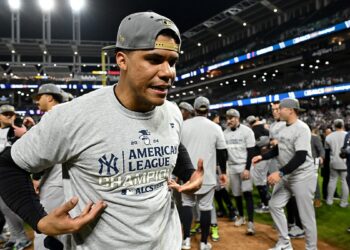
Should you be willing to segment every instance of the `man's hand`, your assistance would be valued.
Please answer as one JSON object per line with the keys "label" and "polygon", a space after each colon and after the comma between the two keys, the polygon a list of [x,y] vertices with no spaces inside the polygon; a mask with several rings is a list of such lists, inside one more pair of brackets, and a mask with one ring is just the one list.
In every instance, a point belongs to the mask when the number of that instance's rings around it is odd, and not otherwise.
{"label": "man's hand", "polygon": [[175,189],[179,192],[181,193],[182,192],[188,194],[192,194],[200,189],[203,181],[204,170],[203,167],[203,160],[201,159],[199,159],[197,165],[197,169],[192,175],[189,181],[182,185],[180,185],[173,180],[169,180],[168,182],[168,186],[173,189]]}
{"label": "man's hand", "polygon": [[219,177],[219,181],[221,186],[225,186],[227,183],[227,175],[225,174],[221,174]]}
{"label": "man's hand", "polygon": [[246,180],[250,179],[250,171],[246,169],[241,173],[241,178],[242,180]]}
{"label": "man's hand", "polygon": [[27,132],[27,128],[23,125],[20,127],[15,126],[17,125],[12,125],[12,126],[14,129],[15,136],[18,138],[22,137],[24,133],[25,134]]}
{"label": "man's hand", "polygon": [[254,166],[262,160],[262,156],[260,155],[256,156],[255,155],[252,159],[252,162],[253,166]]}
{"label": "man's hand", "polygon": [[94,204],[92,202],[88,203],[80,215],[74,218],[69,215],[69,211],[73,209],[78,203],[78,198],[74,197],[67,202],[61,206],[55,209],[50,213],[39,221],[37,227],[39,231],[46,235],[53,236],[57,235],[77,232],[85,226],[95,220],[103,211],[107,205],[103,201],[99,201]]}
{"label": "man's hand", "polygon": [[321,166],[324,162],[324,159],[321,157],[319,157],[319,163]]}
{"label": "man's hand", "polygon": [[32,117],[26,116],[28,117],[25,117],[23,121],[23,125],[25,125],[27,127],[31,127],[35,125],[35,122]]}
{"label": "man's hand", "polygon": [[275,146],[278,144],[278,140],[274,139],[273,139],[271,140],[270,141],[270,145]]}
{"label": "man's hand", "polygon": [[35,180],[33,179],[32,181],[34,189],[36,194],[39,195],[40,191],[39,187],[40,181],[41,180]]}
{"label": "man's hand", "polygon": [[274,172],[268,176],[268,182],[270,185],[274,185],[280,181],[281,180],[280,173],[281,172],[278,171]]}

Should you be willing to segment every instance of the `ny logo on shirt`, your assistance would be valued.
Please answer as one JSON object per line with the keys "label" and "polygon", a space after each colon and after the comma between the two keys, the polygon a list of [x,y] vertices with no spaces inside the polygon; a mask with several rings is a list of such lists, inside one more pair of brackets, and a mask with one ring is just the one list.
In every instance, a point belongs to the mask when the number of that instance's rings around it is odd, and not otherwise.
{"label": "ny logo on shirt", "polygon": [[106,170],[107,175],[111,175],[111,169],[114,170],[115,174],[118,174],[119,171],[117,167],[117,162],[118,158],[113,154],[112,153],[109,159],[107,159],[106,154],[99,159],[98,160],[100,164],[100,168],[99,172],[100,176],[103,172],[104,165],[106,167],[107,171]]}

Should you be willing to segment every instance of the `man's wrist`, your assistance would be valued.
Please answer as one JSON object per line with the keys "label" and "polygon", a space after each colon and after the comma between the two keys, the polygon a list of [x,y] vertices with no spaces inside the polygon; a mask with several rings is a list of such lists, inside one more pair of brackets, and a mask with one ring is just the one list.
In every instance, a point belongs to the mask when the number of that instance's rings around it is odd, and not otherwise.
{"label": "man's wrist", "polygon": [[285,175],[283,171],[283,170],[281,170],[279,171],[279,175],[281,178]]}

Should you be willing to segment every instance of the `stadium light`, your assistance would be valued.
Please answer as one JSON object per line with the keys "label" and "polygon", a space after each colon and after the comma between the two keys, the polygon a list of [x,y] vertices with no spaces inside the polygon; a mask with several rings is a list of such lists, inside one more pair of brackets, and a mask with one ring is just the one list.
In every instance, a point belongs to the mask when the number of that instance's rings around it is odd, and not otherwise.
{"label": "stadium light", "polygon": [[41,7],[42,11],[47,12],[51,12],[49,11],[53,10],[54,6],[54,0],[38,0],[39,6]]}
{"label": "stadium light", "polygon": [[15,11],[19,10],[21,5],[21,1],[19,0],[8,0],[8,4],[9,4],[11,10]]}
{"label": "stadium light", "polygon": [[75,12],[80,12],[82,8],[83,9],[85,5],[85,0],[70,0],[69,3],[70,1],[70,5],[74,13]]}

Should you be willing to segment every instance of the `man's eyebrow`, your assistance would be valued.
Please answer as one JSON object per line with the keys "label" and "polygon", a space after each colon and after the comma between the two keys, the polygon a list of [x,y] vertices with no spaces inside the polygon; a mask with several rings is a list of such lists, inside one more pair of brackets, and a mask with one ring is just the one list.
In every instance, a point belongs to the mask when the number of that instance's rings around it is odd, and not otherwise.
{"label": "man's eyebrow", "polygon": [[[167,57],[163,55],[156,52],[152,52],[152,53],[145,54],[144,57],[147,58],[163,59],[164,59]],[[179,60],[179,56],[171,56],[173,55],[169,56],[169,59],[172,60],[178,61]]]}

